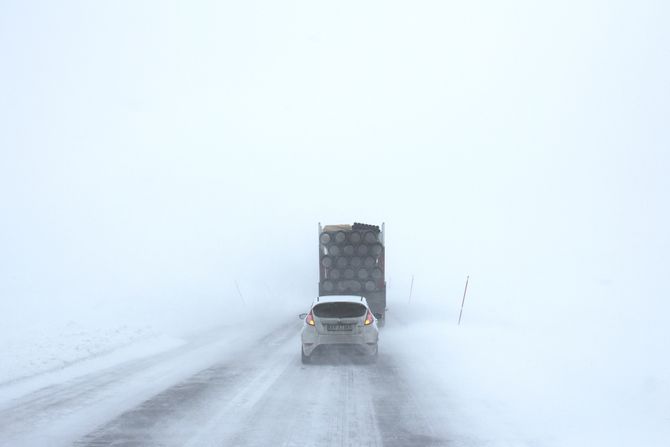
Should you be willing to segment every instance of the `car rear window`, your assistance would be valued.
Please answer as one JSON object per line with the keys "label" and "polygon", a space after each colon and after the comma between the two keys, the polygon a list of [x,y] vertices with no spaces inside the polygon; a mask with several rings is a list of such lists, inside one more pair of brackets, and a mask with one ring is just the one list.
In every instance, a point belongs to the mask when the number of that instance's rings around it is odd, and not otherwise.
{"label": "car rear window", "polygon": [[361,317],[365,315],[367,308],[363,305],[358,303],[346,302],[332,302],[330,303],[324,303],[316,305],[313,310],[315,316],[325,318],[344,318]]}

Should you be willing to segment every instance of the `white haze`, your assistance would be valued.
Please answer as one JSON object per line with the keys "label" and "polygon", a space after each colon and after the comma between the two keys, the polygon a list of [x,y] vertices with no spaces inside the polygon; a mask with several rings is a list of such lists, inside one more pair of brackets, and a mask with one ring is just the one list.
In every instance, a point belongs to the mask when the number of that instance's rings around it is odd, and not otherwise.
{"label": "white haze", "polygon": [[[668,366],[653,345],[668,336],[669,162],[670,53],[669,8],[663,1],[465,2],[4,2],[0,6],[0,323],[7,329],[77,320],[128,321],[192,329],[259,314],[289,316],[307,307],[317,290],[317,223],[386,222],[390,313],[408,301],[411,276],[415,276],[412,303],[437,320],[454,324],[466,275],[471,277],[464,317],[465,325],[529,328],[552,339],[564,329],[587,337],[601,333],[609,350],[634,336],[633,346],[621,354],[650,369]],[[565,349],[579,349],[579,335]]]}

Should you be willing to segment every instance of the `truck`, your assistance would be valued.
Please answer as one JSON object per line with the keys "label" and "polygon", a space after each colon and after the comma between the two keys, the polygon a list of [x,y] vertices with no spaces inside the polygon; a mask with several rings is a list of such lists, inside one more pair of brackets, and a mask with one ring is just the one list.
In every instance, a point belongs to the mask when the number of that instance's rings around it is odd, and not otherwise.
{"label": "truck", "polygon": [[350,295],[365,297],[380,326],[385,324],[386,302],[385,256],[385,226],[383,222],[381,226],[354,222],[353,224],[319,225],[318,231],[319,263],[319,296]]}

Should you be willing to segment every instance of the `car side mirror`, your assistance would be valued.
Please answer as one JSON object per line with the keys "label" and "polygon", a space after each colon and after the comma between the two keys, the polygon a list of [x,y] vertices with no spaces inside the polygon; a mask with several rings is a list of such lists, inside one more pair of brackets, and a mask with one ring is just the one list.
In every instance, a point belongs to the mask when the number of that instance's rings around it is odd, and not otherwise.
{"label": "car side mirror", "polygon": [[374,317],[378,320],[382,319],[382,314],[380,313],[374,313]]}
{"label": "car side mirror", "polygon": [[307,315],[307,313],[302,313],[298,315],[298,318],[301,319],[305,319]]}

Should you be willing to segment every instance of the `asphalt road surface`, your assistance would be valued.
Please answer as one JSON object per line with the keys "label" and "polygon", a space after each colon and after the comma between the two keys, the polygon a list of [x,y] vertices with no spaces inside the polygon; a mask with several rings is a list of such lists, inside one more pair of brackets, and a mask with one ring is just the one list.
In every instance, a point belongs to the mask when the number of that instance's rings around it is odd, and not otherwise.
{"label": "asphalt road surface", "polygon": [[[432,446],[451,445],[439,422],[435,420],[415,392],[409,377],[404,376],[391,351],[385,350],[382,330],[379,359],[376,364],[369,364],[359,357],[337,352],[316,358],[313,364],[301,365],[299,353],[300,322],[289,322],[253,340],[243,337],[222,343],[216,332],[207,334],[180,347],[157,355],[133,360],[60,383],[39,389],[0,405],[0,446],[14,446],[206,446]],[[230,343],[238,344],[239,348],[230,353]],[[229,349],[222,355],[224,344]]]}

